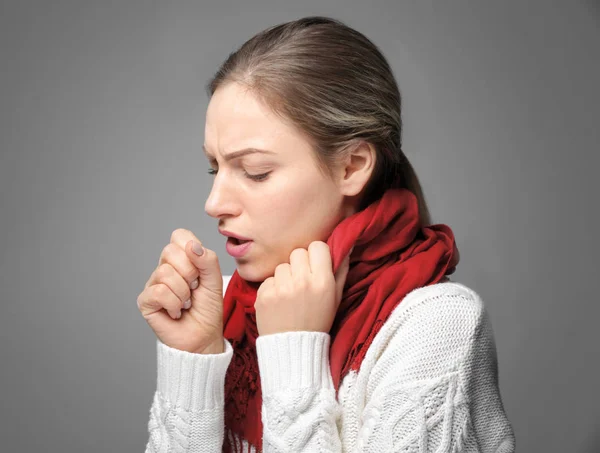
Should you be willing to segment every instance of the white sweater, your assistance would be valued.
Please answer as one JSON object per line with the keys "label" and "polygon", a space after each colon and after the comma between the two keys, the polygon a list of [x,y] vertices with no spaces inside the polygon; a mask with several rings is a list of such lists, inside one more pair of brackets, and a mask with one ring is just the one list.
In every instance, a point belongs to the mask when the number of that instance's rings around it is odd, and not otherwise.
{"label": "white sweater", "polygon": [[[351,372],[342,380],[337,400],[329,367],[330,334],[315,332],[290,332],[259,337],[256,344],[263,398],[263,452],[391,452],[424,453],[428,452],[511,453],[516,449],[513,430],[504,410],[498,385],[497,353],[491,324],[482,300],[477,293],[462,284],[446,282],[412,290],[397,307],[374,339],[358,372]],[[221,452],[224,434],[239,442],[230,432],[224,433],[224,378],[233,353],[231,344],[225,339],[225,353],[212,355],[195,354],[170,348],[157,340],[158,379],[148,424],[149,438],[145,452]],[[225,287],[231,277],[225,277]]]}

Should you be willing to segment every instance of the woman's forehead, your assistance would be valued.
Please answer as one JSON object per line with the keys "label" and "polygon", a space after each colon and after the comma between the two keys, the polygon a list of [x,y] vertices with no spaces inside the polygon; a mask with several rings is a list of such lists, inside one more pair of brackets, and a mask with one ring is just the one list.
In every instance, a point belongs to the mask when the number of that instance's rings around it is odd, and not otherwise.
{"label": "woman's forehead", "polygon": [[271,150],[280,153],[285,153],[288,149],[303,145],[305,141],[302,135],[267,108],[248,90],[238,88],[235,84],[230,84],[216,91],[211,99],[207,111],[205,129],[205,146],[208,153],[213,154],[217,152],[224,154],[246,148],[254,148]]}

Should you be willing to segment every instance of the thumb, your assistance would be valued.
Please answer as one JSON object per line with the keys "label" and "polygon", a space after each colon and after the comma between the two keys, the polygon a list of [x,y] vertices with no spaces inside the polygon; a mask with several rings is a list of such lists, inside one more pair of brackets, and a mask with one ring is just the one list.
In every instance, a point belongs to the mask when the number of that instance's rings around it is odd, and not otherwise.
{"label": "thumb", "polygon": [[215,252],[202,246],[198,241],[190,240],[186,245],[185,249],[188,257],[193,265],[199,270],[199,287],[194,292],[203,289],[207,291],[212,295],[223,298],[223,279],[219,263],[218,258]]}
{"label": "thumb", "polygon": [[343,294],[343,290],[349,270],[350,256],[353,250],[353,247],[346,257],[342,262],[336,273],[335,277],[336,285],[336,302],[338,306],[341,301]]}

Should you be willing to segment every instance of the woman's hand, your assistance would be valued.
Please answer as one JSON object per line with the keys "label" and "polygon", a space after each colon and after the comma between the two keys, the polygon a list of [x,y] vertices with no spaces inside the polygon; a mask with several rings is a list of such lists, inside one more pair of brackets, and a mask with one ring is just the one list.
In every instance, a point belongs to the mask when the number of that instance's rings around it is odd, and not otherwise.
{"label": "woman's hand", "polygon": [[329,332],[331,328],[342,297],[342,293],[349,267],[349,255],[343,262],[335,276],[333,273],[331,256],[329,246],[320,240],[311,243],[307,249],[300,248],[293,250],[290,256],[290,263],[284,263],[277,266],[273,277],[267,278],[259,287],[255,304],[257,325],[259,336],[290,331],[314,331]]}
{"label": "woman's hand", "polygon": [[217,256],[214,252],[203,247],[203,253],[200,257],[192,249],[193,242],[201,243],[190,230],[178,229],[172,232],[171,241],[162,251],[158,266],[153,272],[137,300],[139,310],[162,343],[173,348],[195,353],[222,353],[224,349],[223,332],[223,280]]}

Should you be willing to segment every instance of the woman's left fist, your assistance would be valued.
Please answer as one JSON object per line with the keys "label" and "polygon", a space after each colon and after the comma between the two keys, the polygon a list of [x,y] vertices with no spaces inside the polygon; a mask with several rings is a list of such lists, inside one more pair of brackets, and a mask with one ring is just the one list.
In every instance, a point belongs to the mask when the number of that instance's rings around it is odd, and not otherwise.
{"label": "woman's left fist", "polygon": [[283,263],[277,266],[273,277],[267,278],[258,289],[255,305],[257,326],[259,335],[264,335],[292,331],[314,331],[329,332],[331,328],[342,297],[343,290],[349,267],[349,254],[344,260],[335,276],[333,273],[332,262],[329,246],[324,242],[316,241],[311,243],[307,249],[300,248],[293,250],[290,256],[290,263]]}

